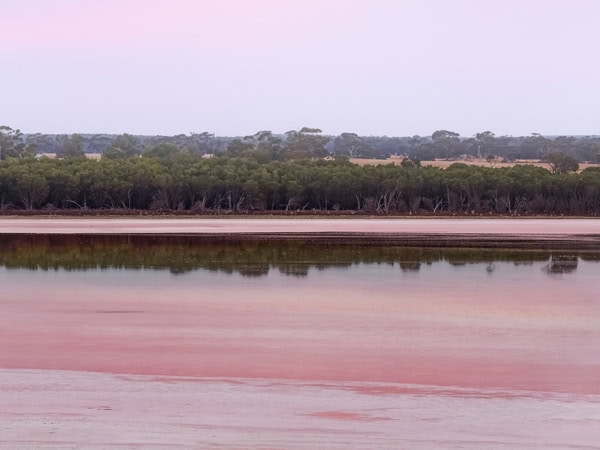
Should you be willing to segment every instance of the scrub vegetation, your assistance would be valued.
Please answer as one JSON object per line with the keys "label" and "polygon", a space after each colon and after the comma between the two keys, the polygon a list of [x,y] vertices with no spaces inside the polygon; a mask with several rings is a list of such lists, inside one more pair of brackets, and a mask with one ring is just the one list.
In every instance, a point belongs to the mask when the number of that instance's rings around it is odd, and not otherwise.
{"label": "scrub vegetation", "polygon": [[[113,137],[104,148],[100,160],[86,159],[84,151],[86,139],[79,135],[71,135],[61,140],[62,149],[58,158],[43,157],[36,141],[43,142],[41,136],[25,137],[18,131],[3,126],[0,135],[0,209],[4,211],[26,210],[135,211],[177,211],[195,213],[297,212],[302,211],[330,212],[334,211],[373,214],[495,214],[600,215],[600,168],[587,168],[579,173],[577,154],[591,156],[600,148],[594,139],[547,139],[539,135],[524,139],[520,148],[535,148],[548,168],[525,165],[510,167],[493,167],[502,147],[492,132],[479,133],[471,143],[459,139],[455,132],[437,131],[426,143],[413,138],[414,151],[405,153],[401,165],[359,166],[348,159],[371,147],[368,140],[346,132],[333,140],[334,153],[328,150],[331,140],[317,129],[307,128],[289,132],[282,138],[267,131],[229,141],[221,152],[222,143],[215,143],[207,133],[195,136],[197,147],[182,144],[179,137],[152,140],[145,144],[139,137],[128,135]],[[419,155],[426,151],[446,154],[447,158],[464,151],[467,147],[490,160],[490,167],[473,166],[458,162],[445,169],[421,165]]]}

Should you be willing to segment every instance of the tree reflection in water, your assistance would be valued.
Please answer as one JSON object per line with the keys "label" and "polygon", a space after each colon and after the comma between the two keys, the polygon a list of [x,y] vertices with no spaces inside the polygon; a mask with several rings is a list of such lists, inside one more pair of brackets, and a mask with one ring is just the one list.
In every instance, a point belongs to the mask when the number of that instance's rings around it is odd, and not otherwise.
{"label": "tree reflection in water", "polygon": [[549,274],[562,274],[574,272],[577,269],[579,260],[578,256],[574,255],[552,255],[549,264],[545,265],[542,270]]}
{"label": "tree reflection in water", "polygon": [[550,274],[562,274],[572,272],[577,269],[578,261],[600,261],[600,252],[578,252],[567,253],[563,251],[467,248],[410,247],[399,245],[384,245],[350,242],[346,243],[305,240],[292,240],[218,241],[181,236],[108,236],[48,235],[20,235],[16,236],[0,235],[0,266],[12,269],[47,270],[94,270],[98,269],[167,270],[177,275],[200,269],[225,273],[235,273],[250,277],[260,277],[268,275],[272,269],[285,275],[305,278],[311,269],[322,270],[334,268],[344,269],[359,264],[385,264],[393,267],[397,264],[402,273],[419,272],[424,264],[446,263],[457,269],[474,264],[481,264],[490,275],[494,273],[497,264],[503,262],[519,265],[549,262],[543,270]]}

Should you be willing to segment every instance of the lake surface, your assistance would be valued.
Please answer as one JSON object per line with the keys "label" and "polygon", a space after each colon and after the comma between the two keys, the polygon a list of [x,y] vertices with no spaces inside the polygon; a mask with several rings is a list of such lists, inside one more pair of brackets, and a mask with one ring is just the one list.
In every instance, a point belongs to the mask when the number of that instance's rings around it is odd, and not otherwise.
{"label": "lake surface", "polygon": [[600,253],[588,252],[410,248],[281,241],[203,244],[195,238],[154,238],[107,236],[0,236],[0,449],[48,447],[65,448],[179,448],[201,447],[244,448],[600,448]]}

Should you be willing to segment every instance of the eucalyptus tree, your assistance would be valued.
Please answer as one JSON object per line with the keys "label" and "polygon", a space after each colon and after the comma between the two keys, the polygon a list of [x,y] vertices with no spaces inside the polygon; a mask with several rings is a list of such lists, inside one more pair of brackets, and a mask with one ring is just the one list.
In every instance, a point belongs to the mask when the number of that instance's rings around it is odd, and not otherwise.
{"label": "eucalyptus tree", "polygon": [[446,159],[450,159],[451,156],[455,156],[460,150],[460,134],[455,132],[446,130],[437,130],[432,135],[432,139],[433,147],[439,157]]}
{"label": "eucalyptus tree", "polygon": [[[17,160],[13,160],[8,163],[5,169],[4,179],[8,182],[6,188],[10,197],[14,199],[16,204],[27,210],[37,209],[45,205],[47,201],[49,191],[49,187],[45,169],[39,161],[24,162]],[[4,202],[5,196],[2,197]]]}
{"label": "eucalyptus tree", "polygon": [[109,159],[122,159],[134,156],[139,156],[142,152],[142,146],[140,140],[135,136],[126,133],[124,134],[118,135],[104,151],[102,157]]}
{"label": "eucalyptus tree", "polygon": [[556,151],[552,151],[543,159],[548,165],[552,173],[557,174],[572,172],[576,172],[579,168],[579,165],[576,159],[572,157],[561,152]]}
{"label": "eucalyptus tree", "polygon": [[373,150],[369,144],[362,138],[355,133],[345,132],[334,139],[334,152],[336,156],[346,156],[351,158],[362,157],[373,157]]}
{"label": "eucalyptus tree", "polygon": [[303,127],[298,131],[292,130],[285,133],[287,138],[283,144],[283,150],[282,155],[284,159],[298,159],[309,158],[307,159],[321,158],[328,155],[325,145],[329,142],[329,137],[322,135],[322,130],[315,128]]}
{"label": "eucalyptus tree", "polygon": [[0,161],[12,157],[18,157],[22,156],[25,146],[22,133],[17,129],[12,129],[11,127],[3,125],[4,126],[0,126]]}
{"label": "eucalyptus tree", "polygon": [[482,131],[484,132],[476,133],[475,137],[477,144],[477,154],[478,158],[485,158],[487,159],[496,155],[497,154],[496,141],[496,137],[494,133],[490,131]]}
{"label": "eucalyptus tree", "polygon": [[83,137],[79,134],[73,134],[71,135],[63,136],[61,140],[60,145],[57,152],[57,156],[64,157],[85,157],[84,148],[84,141]]}

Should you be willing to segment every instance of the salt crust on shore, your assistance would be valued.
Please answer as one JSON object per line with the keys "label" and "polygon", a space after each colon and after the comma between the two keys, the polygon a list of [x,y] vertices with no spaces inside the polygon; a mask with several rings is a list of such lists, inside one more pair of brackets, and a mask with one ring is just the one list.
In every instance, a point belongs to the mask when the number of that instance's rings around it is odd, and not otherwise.
{"label": "salt crust on shore", "polygon": [[17,450],[45,448],[64,449],[84,449],[299,448],[498,449],[597,449],[600,436],[597,396],[579,396],[492,389],[443,388],[432,386],[371,383],[339,383],[235,378],[231,379],[158,377],[43,370],[5,370],[0,370],[0,436],[0,450]]}
{"label": "salt crust on shore", "polygon": [[575,236],[590,235],[600,235],[600,219],[324,219],[320,218],[310,219],[264,219],[180,218],[176,219],[148,218],[111,218],[107,219],[87,218],[0,218],[0,234],[30,233],[35,234],[238,234],[249,233],[268,234],[289,233],[309,234],[313,233],[390,234],[472,235],[518,236],[522,235],[532,237],[550,235]]}

